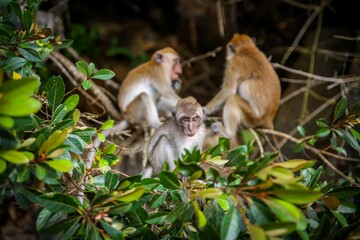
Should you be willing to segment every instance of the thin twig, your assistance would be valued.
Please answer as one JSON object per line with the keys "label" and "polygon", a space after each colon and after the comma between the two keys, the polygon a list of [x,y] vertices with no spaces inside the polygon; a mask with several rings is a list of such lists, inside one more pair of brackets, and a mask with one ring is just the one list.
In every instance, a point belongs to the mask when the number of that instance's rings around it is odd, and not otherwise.
{"label": "thin twig", "polygon": [[191,66],[191,63],[197,61],[210,57],[216,57],[216,54],[221,51],[223,47],[221,45],[213,50],[204,54],[193,57],[190,58],[184,61],[182,61],[181,65],[184,66]]}

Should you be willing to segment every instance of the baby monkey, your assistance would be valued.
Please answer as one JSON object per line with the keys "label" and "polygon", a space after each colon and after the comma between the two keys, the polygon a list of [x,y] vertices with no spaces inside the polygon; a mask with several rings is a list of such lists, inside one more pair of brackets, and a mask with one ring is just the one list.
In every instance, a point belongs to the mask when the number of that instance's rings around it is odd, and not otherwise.
{"label": "baby monkey", "polygon": [[147,155],[148,157],[148,164],[145,168],[142,173],[143,178],[154,176],[157,176],[159,172],[163,169],[164,163],[167,162],[169,166],[169,170],[171,171],[175,169],[175,160],[180,159],[185,151],[185,149],[192,151],[197,147],[201,152],[205,136],[205,108],[200,105],[194,97],[189,96],[178,101],[175,107],[171,109],[172,118],[170,118],[159,127],[151,138],[148,147]]}

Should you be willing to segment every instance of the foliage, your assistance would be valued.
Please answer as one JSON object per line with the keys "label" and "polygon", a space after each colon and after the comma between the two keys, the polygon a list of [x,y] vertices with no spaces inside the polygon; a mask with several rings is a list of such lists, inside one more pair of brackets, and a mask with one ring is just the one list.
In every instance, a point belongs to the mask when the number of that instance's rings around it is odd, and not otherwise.
{"label": "foliage", "polygon": [[[218,144],[201,153],[197,150],[185,154],[182,159],[176,162],[177,167],[172,173],[164,169],[157,178],[142,179],[139,175],[123,178],[110,167],[119,160],[116,154],[116,145],[110,143],[103,149],[98,150],[94,164],[88,170],[85,166],[83,154],[91,145],[94,135],[104,139],[99,131],[111,128],[114,122],[110,119],[97,129],[84,125],[81,121],[83,115],[78,107],[80,96],[66,90],[62,76],[53,76],[49,79],[40,79],[35,70],[42,65],[53,50],[68,46],[66,41],[51,36],[51,30],[37,26],[33,18],[39,1],[26,1],[24,7],[11,0],[2,10],[6,13],[0,23],[1,74],[0,95],[0,205],[13,198],[21,209],[27,209],[37,206],[41,207],[36,222],[37,232],[53,235],[59,233],[62,239],[164,239],[175,238],[198,239],[342,239],[360,233],[356,197],[360,192],[360,188],[340,179],[338,182],[323,180],[323,167],[314,160],[294,159],[283,162],[279,161],[278,153],[266,152],[263,157],[255,158],[251,157],[257,146],[251,141],[234,149],[230,149],[228,139],[220,138]],[[334,113],[334,122],[329,125],[323,120],[318,120],[319,131],[315,135],[307,136],[303,128],[298,129],[305,139],[299,146],[314,145],[317,139],[331,136],[331,147],[344,156],[347,152],[339,142],[343,138],[346,144],[359,152],[359,133],[352,127],[359,123],[359,104],[346,113],[347,103],[343,97],[336,106]],[[91,88],[91,79],[107,80],[115,75],[111,70],[104,69],[96,70],[94,63],[77,62],[76,67],[85,77],[82,84],[84,90]]]}

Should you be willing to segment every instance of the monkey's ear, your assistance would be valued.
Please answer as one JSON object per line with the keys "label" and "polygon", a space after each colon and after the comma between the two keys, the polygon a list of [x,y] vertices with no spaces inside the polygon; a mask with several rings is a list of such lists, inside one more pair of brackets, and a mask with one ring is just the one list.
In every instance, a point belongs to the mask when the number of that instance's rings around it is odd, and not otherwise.
{"label": "monkey's ear", "polygon": [[163,58],[162,54],[158,53],[156,53],[154,57],[155,61],[159,64],[162,62],[162,58]]}
{"label": "monkey's ear", "polygon": [[228,44],[228,47],[230,51],[232,54],[236,54],[236,46],[233,44]]}
{"label": "monkey's ear", "polygon": [[202,107],[203,115],[204,115],[203,120],[204,123],[206,119],[206,115],[207,111],[206,107]]}

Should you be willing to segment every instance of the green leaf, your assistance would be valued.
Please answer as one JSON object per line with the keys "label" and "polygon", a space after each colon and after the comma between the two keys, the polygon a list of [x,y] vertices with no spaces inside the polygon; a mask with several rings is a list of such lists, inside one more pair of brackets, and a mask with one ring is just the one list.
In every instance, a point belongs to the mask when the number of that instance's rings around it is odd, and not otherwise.
{"label": "green leaf", "polygon": [[51,123],[50,121],[51,125],[53,125],[60,122],[65,116],[66,115],[68,111],[65,104],[60,104],[55,110],[52,116]]}
{"label": "green leaf", "polygon": [[39,53],[34,50],[30,48],[24,48],[18,47],[17,49],[26,60],[33,62],[41,62],[42,60],[42,59]]}
{"label": "green leaf", "polygon": [[152,199],[150,203],[150,207],[153,209],[155,209],[161,206],[165,201],[167,195],[165,194],[167,193],[162,193],[164,194],[156,194]]}
{"label": "green leaf", "polygon": [[24,9],[22,16],[22,21],[26,31],[29,32],[30,29],[33,21],[33,19],[32,15],[30,11],[26,9]]}
{"label": "green leaf", "polygon": [[[6,169],[7,165],[5,161],[1,159],[0,160],[0,174],[2,174]],[[1,202],[0,204],[1,206]]]}
{"label": "green leaf", "polygon": [[325,118],[320,118],[316,120],[316,123],[318,127],[323,128],[328,128],[328,126],[327,122]]}
{"label": "green leaf", "polygon": [[89,80],[85,80],[82,82],[82,86],[85,91],[89,89],[90,89],[90,88],[92,84],[93,83]]}
{"label": "green leaf", "polygon": [[241,229],[241,225],[243,225],[244,224],[240,214],[236,206],[234,205],[233,204],[225,215],[222,222],[220,231],[221,233],[221,240],[230,240],[237,239]]}
{"label": "green leaf", "polygon": [[306,132],[304,127],[299,125],[298,127],[297,125],[297,130],[302,137],[305,137],[306,136]]}
{"label": "green leaf", "polygon": [[0,116],[0,125],[4,127],[9,129],[13,127],[14,126],[14,122],[13,118],[6,116]]}
{"label": "green leaf", "polygon": [[317,170],[316,170],[314,174],[313,173],[308,184],[309,189],[314,189],[319,179],[320,179],[323,167],[321,166],[319,166]]}
{"label": "green leaf", "polygon": [[39,231],[44,234],[54,235],[61,232],[62,231],[66,231],[67,233],[67,235],[72,235],[68,233],[68,229],[72,229],[73,232],[77,227],[78,229],[81,218],[80,216],[70,216],[51,225],[44,228],[40,230]]}
{"label": "green leaf", "polygon": [[30,162],[30,160],[27,155],[22,152],[14,150],[7,150],[9,151],[4,151],[0,152],[0,158],[1,158],[11,163],[16,164],[25,164]]}
{"label": "green leaf", "polygon": [[272,223],[266,224],[261,226],[262,228],[265,232],[267,236],[275,237],[278,236],[283,236],[291,233],[295,230],[296,226],[296,224],[291,222],[279,222],[277,223]]}
{"label": "green leaf", "polygon": [[205,199],[206,198],[210,199],[214,199],[222,195],[223,193],[220,189],[216,188],[209,188],[205,189],[206,190],[200,192],[200,196]]}
{"label": "green leaf", "polygon": [[88,76],[92,76],[95,71],[95,67],[94,63],[90,63],[88,66]]}
{"label": "green leaf", "polygon": [[227,157],[229,161],[226,165],[226,166],[231,167],[233,166],[240,167],[246,164],[248,156],[248,147],[245,145],[240,145],[230,152],[228,153]]}
{"label": "green leaf", "polygon": [[72,95],[66,99],[64,103],[65,103],[66,107],[66,108],[68,112],[72,110],[78,105],[79,101],[79,96],[78,94],[74,94]]}
{"label": "green leaf", "polygon": [[0,99],[0,114],[2,114],[15,117],[20,117],[35,113],[41,108],[42,104],[39,100],[31,98],[27,96],[19,96],[17,97],[12,99],[4,98]]}
{"label": "green leaf", "polygon": [[333,210],[330,209],[331,212],[336,218],[340,223],[343,228],[347,227],[350,224],[348,224],[346,219],[343,214],[342,215],[339,211]]}
{"label": "green leaf", "polygon": [[337,120],[344,114],[348,104],[346,96],[342,96],[340,100],[337,103],[335,107],[334,114],[334,119],[333,121],[335,122]]}
{"label": "green leaf", "polygon": [[102,220],[101,219],[100,223],[102,227],[103,227],[106,232],[107,233],[108,233],[111,238],[111,239],[115,239],[118,240],[123,239],[122,232],[121,233],[120,229],[115,229],[117,228],[111,227],[113,226],[109,224]]}
{"label": "green leaf", "polygon": [[292,190],[286,189],[280,189],[278,190],[274,190],[273,189],[272,194],[289,202],[296,204],[306,204],[319,200],[319,198],[324,194],[320,192],[319,191],[305,190],[300,189],[296,190],[290,189]]}
{"label": "green leaf", "polygon": [[165,171],[161,171],[159,174],[159,178],[160,182],[165,188],[177,190],[175,189],[181,189],[181,184],[176,174],[175,174],[171,172]]}
{"label": "green leaf", "polygon": [[21,183],[28,180],[30,176],[30,169],[27,167],[23,167],[25,168],[19,168],[18,174],[16,178],[16,182]]}
{"label": "green leaf", "polygon": [[27,60],[21,57],[12,57],[6,60],[1,63],[1,67],[3,68],[3,71],[10,72],[14,71],[24,66],[27,62]]}
{"label": "green leaf", "polygon": [[22,20],[22,13],[19,3],[15,1],[10,1],[9,4],[11,9],[20,20]]}
{"label": "green leaf", "polygon": [[40,204],[51,211],[54,212],[70,213],[74,212],[80,207],[80,203],[78,202],[74,196],[71,196],[67,194],[57,193],[49,193],[38,197],[39,201]]}
{"label": "green leaf", "polygon": [[315,136],[318,137],[324,137],[328,136],[331,132],[328,128],[321,128],[316,132]]}
{"label": "green leaf", "polygon": [[46,171],[41,165],[37,164],[36,164],[36,175],[39,180],[43,180],[46,176]]}
{"label": "green leaf", "polygon": [[118,174],[110,172],[109,170],[105,175],[105,186],[109,189],[115,189],[119,183],[119,178]]}
{"label": "green leaf", "polygon": [[336,129],[335,132],[342,138],[353,148],[358,151],[359,155],[360,153],[360,146],[358,142],[356,140],[353,135],[351,135],[348,131],[341,129]]}
{"label": "green leaf", "polygon": [[278,162],[274,163],[274,166],[284,167],[285,168],[292,169],[293,172],[295,172],[301,169],[313,167],[317,161],[315,160],[309,160],[297,159],[293,159],[285,162]]}
{"label": "green leaf", "polygon": [[355,139],[356,137],[357,141],[360,141],[360,133],[354,129],[352,128],[349,129],[351,133],[354,137]]}
{"label": "green leaf", "polygon": [[87,143],[81,138],[77,135],[73,134],[68,134],[68,136],[64,143],[70,146],[70,151],[77,154],[82,154],[84,150],[87,146]]}
{"label": "green leaf", "polygon": [[56,76],[58,77],[53,76],[48,80],[46,84],[45,91],[47,98],[47,100],[52,110],[52,112],[60,105],[63,100],[63,99],[65,92],[65,86],[62,78],[60,77],[62,76]]}
{"label": "green leaf", "polygon": [[266,236],[264,229],[258,226],[251,224],[249,224],[248,229],[250,234],[251,240],[265,240],[267,239]]}
{"label": "green leaf", "polygon": [[74,167],[73,164],[70,160],[66,159],[54,159],[56,160],[45,161],[43,162],[55,170],[61,172],[68,172],[72,171]]}
{"label": "green leaf", "polygon": [[0,145],[0,149],[12,149],[16,148],[19,144],[18,140],[10,131],[10,130],[5,128],[0,125],[0,134],[1,138]]}
{"label": "green leaf", "polygon": [[145,221],[145,223],[150,224],[156,225],[157,224],[161,224],[165,223],[165,220],[169,213],[168,211],[157,211],[149,216]]}
{"label": "green leaf", "polygon": [[47,155],[48,153],[62,145],[65,140],[67,137],[70,131],[70,129],[65,129],[61,130],[57,130],[52,133],[42,145],[38,153],[39,155],[43,154]]}
{"label": "green leaf", "polygon": [[307,225],[307,221],[301,210],[291,203],[283,200],[272,198],[267,198],[269,199],[264,199],[264,201],[268,206],[281,222],[292,222],[296,224],[296,230],[301,231],[306,229]]}
{"label": "green leaf", "polygon": [[138,200],[145,192],[145,188],[143,187],[136,187],[124,192],[118,193],[115,195],[115,199],[118,201],[125,202],[132,202]]}
{"label": "green leaf", "polygon": [[114,77],[115,75],[116,74],[112,71],[107,69],[102,69],[98,71],[91,77],[93,78],[103,80],[108,80]]}
{"label": "green leaf", "polygon": [[340,199],[344,199],[353,197],[359,194],[360,194],[360,187],[350,186],[342,186],[344,187],[339,187],[330,191],[326,193],[326,195],[330,195],[338,197]]}
{"label": "green leaf", "polygon": [[112,128],[114,124],[114,120],[110,119],[106,121],[105,121],[99,129],[99,131],[102,130],[106,130],[111,128],[111,126]]}
{"label": "green leaf", "polygon": [[89,76],[87,68],[87,64],[83,61],[78,61],[77,63],[76,61],[76,66],[79,71],[86,77]]}

